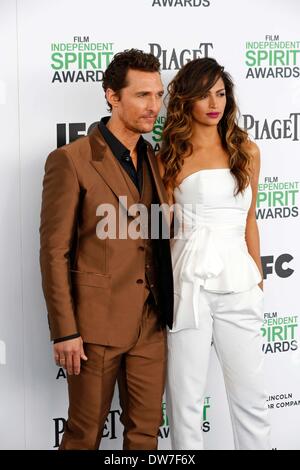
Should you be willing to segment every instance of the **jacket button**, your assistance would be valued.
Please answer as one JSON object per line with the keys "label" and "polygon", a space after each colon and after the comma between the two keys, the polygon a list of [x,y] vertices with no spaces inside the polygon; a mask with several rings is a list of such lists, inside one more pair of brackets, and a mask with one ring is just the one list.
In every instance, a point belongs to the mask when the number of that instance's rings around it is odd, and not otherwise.
{"label": "jacket button", "polygon": [[136,283],[141,284],[144,282],[142,279],[138,279],[136,282]]}
{"label": "jacket button", "polygon": [[151,268],[150,267],[149,263],[148,265],[147,263],[145,267],[147,268],[145,269],[147,269]]}

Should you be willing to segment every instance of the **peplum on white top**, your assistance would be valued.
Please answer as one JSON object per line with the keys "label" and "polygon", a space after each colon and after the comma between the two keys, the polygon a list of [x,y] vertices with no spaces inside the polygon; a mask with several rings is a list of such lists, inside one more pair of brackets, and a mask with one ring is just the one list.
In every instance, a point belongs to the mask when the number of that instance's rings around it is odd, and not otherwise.
{"label": "peplum on white top", "polygon": [[225,294],[242,292],[250,289],[262,280],[258,267],[248,251],[245,239],[246,221],[252,198],[252,193],[250,184],[243,193],[234,196],[236,181],[229,168],[199,170],[186,177],[174,191],[175,207],[175,235],[171,242],[171,247],[174,282],[174,320],[172,332],[185,328],[197,328],[199,312],[199,296],[201,285],[206,291]]}

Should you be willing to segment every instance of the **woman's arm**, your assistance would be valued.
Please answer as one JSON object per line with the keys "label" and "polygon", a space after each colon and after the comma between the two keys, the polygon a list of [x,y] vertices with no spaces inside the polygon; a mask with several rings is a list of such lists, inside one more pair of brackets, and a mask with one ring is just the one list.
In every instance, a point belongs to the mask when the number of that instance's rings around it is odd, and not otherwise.
{"label": "woman's arm", "polygon": [[[259,232],[256,217],[256,201],[257,197],[258,187],[260,168],[260,152],[258,146],[252,141],[249,145],[249,150],[252,155],[253,161],[253,171],[251,179],[252,197],[252,202],[248,213],[246,225],[246,232],[245,234],[247,247],[250,255],[251,255],[257,265],[263,279],[263,273],[260,255],[260,243]],[[259,285],[263,290],[263,281]]]}

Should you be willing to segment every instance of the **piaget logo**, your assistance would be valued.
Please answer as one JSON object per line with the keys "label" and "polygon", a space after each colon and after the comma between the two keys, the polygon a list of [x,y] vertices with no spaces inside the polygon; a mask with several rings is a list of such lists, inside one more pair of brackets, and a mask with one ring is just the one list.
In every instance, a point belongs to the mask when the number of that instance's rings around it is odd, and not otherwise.
{"label": "piaget logo", "polygon": [[[118,408],[114,410],[110,410],[107,416],[103,430],[102,437],[103,439],[114,440],[119,439],[121,434],[120,425],[120,419],[121,412]],[[65,418],[60,417],[58,418],[53,418],[54,424],[54,443],[53,447],[56,448],[59,446],[61,437],[65,429],[66,422]]]}
{"label": "piaget logo", "polygon": [[273,176],[271,177],[265,177],[263,183],[258,184],[257,205],[256,215],[257,219],[271,219],[280,218],[284,219],[299,216],[299,181],[280,181],[278,176]]}
{"label": "piaget logo", "polygon": [[202,7],[200,6],[206,7],[210,6],[210,0],[151,0],[152,4],[152,7]]}
{"label": "piaget logo", "polygon": [[279,35],[266,35],[264,40],[260,41],[246,41],[245,64],[247,68],[246,77],[255,79],[264,78],[281,78],[300,77],[300,70],[299,66],[300,62],[300,40],[282,40]]}
{"label": "piaget logo", "polygon": [[294,141],[299,141],[300,137],[300,112],[292,112],[286,117],[279,116],[271,120],[269,118],[257,119],[251,114],[242,114],[242,127],[253,135],[255,140],[275,140],[288,139]]}
{"label": "piaget logo", "polygon": [[113,49],[113,43],[107,42],[90,42],[89,36],[74,36],[73,41],[65,43],[51,43],[51,67],[54,72],[52,76],[52,83],[58,82],[63,83],[69,82],[73,83],[80,82],[98,82],[102,80],[104,71],[112,60],[114,54]]}
{"label": "piaget logo", "polygon": [[192,49],[185,47],[181,49],[177,49],[173,48],[169,49],[164,49],[162,45],[158,43],[149,43],[149,52],[153,54],[160,61],[162,70],[178,70],[184,65],[188,62],[195,59],[203,57],[207,57],[212,54],[211,50],[213,49],[213,43],[209,42],[201,42],[197,47]]}
{"label": "piaget logo", "polygon": [[298,326],[298,315],[287,315],[279,316],[277,312],[273,312],[271,313],[265,313],[263,326],[261,329],[264,342],[262,350],[265,354],[270,353],[274,354],[282,352],[295,351],[298,349],[298,342],[297,338]]}

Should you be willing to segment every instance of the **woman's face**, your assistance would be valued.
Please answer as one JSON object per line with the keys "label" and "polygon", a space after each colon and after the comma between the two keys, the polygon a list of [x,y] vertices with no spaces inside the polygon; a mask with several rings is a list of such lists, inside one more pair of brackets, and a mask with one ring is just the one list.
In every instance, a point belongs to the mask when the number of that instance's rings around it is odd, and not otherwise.
{"label": "woman's face", "polygon": [[223,116],[226,104],[226,97],[225,86],[222,78],[219,78],[217,82],[213,86],[206,94],[195,102],[192,109],[192,116],[194,121],[202,125],[212,126],[213,125],[215,126],[219,123]]}

